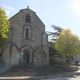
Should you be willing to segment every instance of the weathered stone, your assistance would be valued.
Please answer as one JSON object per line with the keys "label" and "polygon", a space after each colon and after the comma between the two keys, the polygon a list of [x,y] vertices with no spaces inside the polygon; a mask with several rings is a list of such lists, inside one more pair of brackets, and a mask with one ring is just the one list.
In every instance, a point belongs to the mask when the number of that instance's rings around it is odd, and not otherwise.
{"label": "weathered stone", "polygon": [[46,33],[45,32],[45,25],[43,23],[36,14],[36,13],[31,10],[28,7],[27,9],[23,9],[18,12],[17,14],[10,18],[10,22],[11,28],[12,30],[10,36],[11,34],[10,38],[12,39],[10,39],[12,43],[9,43],[6,48],[5,48],[3,57],[4,63],[7,63],[13,65],[17,65],[21,63],[22,64],[27,64],[25,65],[31,64],[35,64],[33,65],[39,66],[48,65],[49,63],[49,58],[48,43],[48,38]]}

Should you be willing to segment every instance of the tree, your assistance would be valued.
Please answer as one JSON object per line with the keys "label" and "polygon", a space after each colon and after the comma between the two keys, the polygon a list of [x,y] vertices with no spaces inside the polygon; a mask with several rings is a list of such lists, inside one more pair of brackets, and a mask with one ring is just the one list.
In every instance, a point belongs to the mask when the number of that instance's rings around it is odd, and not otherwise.
{"label": "tree", "polygon": [[55,48],[59,51],[57,52],[61,53],[61,55],[69,57],[75,56],[79,54],[80,54],[80,42],[79,37],[75,36],[77,35],[72,34],[70,30],[68,29],[66,29],[62,31],[59,38],[57,39],[55,43]]}
{"label": "tree", "polygon": [[48,36],[50,36],[52,41],[54,41],[55,42],[59,36],[63,29],[61,27],[53,25],[52,28],[53,30],[54,28],[53,32],[48,32]]}
{"label": "tree", "polygon": [[8,19],[5,12],[1,7],[0,9],[0,48],[4,48],[3,47],[5,43],[8,39],[8,35],[9,31],[10,28]]}
{"label": "tree", "polygon": [[52,36],[52,40],[56,41],[60,35],[60,33],[61,33],[63,29],[61,27],[53,25],[52,27],[55,31]]}

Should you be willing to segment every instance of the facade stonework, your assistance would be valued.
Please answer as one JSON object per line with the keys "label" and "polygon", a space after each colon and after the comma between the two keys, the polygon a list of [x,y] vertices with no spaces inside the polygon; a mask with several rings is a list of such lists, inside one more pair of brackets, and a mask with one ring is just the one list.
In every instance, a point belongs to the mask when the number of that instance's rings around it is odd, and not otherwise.
{"label": "facade stonework", "polygon": [[36,66],[41,66],[50,64],[49,63],[49,54],[48,41],[48,37],[46,33],[45,32],[45,25],[43,23],[36,14],[36,13],[31,10],[32,9],[26,8],[28,9],[23,9],[18,12],[17,14],[10,18],[10,22],[11,28],[9,41],[8,46],[6,46],[5,50],[3,55],[4,63],[7,63],[13,65],[23,64],[25,65],[32,64]]}

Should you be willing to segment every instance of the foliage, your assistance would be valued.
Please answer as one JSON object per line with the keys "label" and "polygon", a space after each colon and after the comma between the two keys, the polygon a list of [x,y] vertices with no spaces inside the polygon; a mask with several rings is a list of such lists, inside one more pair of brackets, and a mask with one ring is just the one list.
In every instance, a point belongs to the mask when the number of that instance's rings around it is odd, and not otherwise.
{"label": "foliage", "polygon": [[65,56],[69,56],[67,57],[73,56],[79,54],[80,54],[80,41],[78,37],[76,35],[72,34],[70,30],[68,29],[66,29],[62,31],[59,38],[57,40],[55,44],[55,47],[59,52],[60,53]]}
{"label": "foliage", "polygon": [[54,41],[56,41],[58,38],[63,29],[61,27],[53,25],[52,28],[54,29],[53,32],[50,32],[51,37],[52,36],[51,40]]}
{"label": "foliage", "polygon": [[5,12],[1,7],[0,9],[0,48],[2,48],[5,42],[8,38],[8,33],[10,28],[8,19]]}
{"label": "foliage", "polygon": [[62,32],[63,29],[61,27],[53,25],[52,28],[54,28],[54,30],[57,30],[57,34],[60,34],[58,33]]}

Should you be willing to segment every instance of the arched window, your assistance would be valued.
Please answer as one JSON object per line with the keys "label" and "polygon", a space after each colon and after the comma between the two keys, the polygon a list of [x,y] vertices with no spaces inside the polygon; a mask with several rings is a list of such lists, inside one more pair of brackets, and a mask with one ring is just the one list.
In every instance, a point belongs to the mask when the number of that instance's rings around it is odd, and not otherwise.
{"label": "arched window", "polygon": [[26,27],[25,34],[26,39],[29,39],[29,29],[27,28]]}
{"label": "arched window", "polygon": [[27,16],[26,14],[25,22],[27,23],[31,23],[31,18],[29,14]]}
{"label": "arched window", "polygon": [[25,27],[24,32],[24,38],[26,39],[30,39],[30,29]]}

